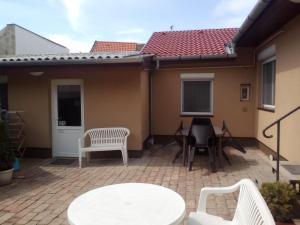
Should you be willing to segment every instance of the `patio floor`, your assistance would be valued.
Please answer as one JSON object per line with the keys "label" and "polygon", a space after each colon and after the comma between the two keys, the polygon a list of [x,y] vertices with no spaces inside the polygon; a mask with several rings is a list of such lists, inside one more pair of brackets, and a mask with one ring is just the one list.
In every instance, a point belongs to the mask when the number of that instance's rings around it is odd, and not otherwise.
{"label": "patio floor", "polygon": [[[68,224],[66,214],[67,207],[74,198],[85,192],[98,187],[111,184],[129,182],[143,182],[161,185],[172,189],[182,195],[186,202],[187,214],[191,211],[195,211],[199,196],[200,189],[205,186],[219,186],[230,185],[241,179],[247,177],[259,183],[263,181],[274,181],[274,176],[271,171],[271,167],[266,163],[264,155],[261,151],[253,149],[249,149],[245,155],[229,148],[228,152],[233,165],[230,166],[224,162],[224,168],[215,173],[208,173],[207,156],[197,156],[192,172],[188,172],[186,168],[182,166],[180,158],[175,164],[171,162],[179,146],[170,146],[165,148],[161,148],[157,147],[146,151],[142,158],[130,159],[128,168],[123,166],[121,159],[101,160],[95,160],[80,170],[77,166],[77,161],[70,165],[64,166],[60,166],[49,164],[50,160],[28,160],[24,174],[25,179],[14,179],[12,184],[8,186],[0,187],[0,224],[53,224],[57,225],[62,224]],[[209,212],[230,219],[235,209],[237,193],[220,196],[211,196],[207,206]]]}

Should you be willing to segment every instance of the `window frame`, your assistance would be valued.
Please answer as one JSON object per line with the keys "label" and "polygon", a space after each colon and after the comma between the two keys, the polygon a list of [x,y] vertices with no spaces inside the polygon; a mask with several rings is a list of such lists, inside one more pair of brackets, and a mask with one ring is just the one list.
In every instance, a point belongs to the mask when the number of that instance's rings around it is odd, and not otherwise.
{"label": "window frame", "polygon": [[[261,71],[260,78],[261,82],[260,93],[261,93],[260,98],[260,107],[261,109],[265,109],[270,111],[274,111],[275,109],[275,99],[276,81],[276,55],[265,60],[261,63]],[[275,71],[274,76],[273,95],[274,105],[264,104],[263,103],[264,94],[263,89],[264,83],[263,83],[264,69],[264,65],[273,61],[274,61],[275,61]]]}
{"label": "window frame", "polygon": [[[212,116],[214,115],[213,112],[214,107],[213,102],[214,102],[213,99],[214,98],[213,91],[214,84],[213,83],[214,79],[212,78],[196,78],[190,79],[186,78],[182,78],[181,81],[181,115],[184,116]],[[183,103],[184,97],[184,82],[186,82],[187,81],[194,81],[199,82],[203,81],[210,82],[210,112],[185,112],[184,109],[184,101]]]}

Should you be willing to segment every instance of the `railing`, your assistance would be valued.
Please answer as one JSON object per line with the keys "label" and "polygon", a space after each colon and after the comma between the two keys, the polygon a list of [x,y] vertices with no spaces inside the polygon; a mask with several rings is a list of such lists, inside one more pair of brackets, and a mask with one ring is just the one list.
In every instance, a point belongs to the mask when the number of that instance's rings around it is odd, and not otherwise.
{"label": "railing", "polygon": [[265,138],[271,138],[274,136],[272,135],[268,135],[267,136],[266,131],[275,125],[277,125],[277,144],[276,161],[276,180],[279,181],[279,170],[280,164],[279,166],[280,156],[280,124],[282,120],[283,120],[295,112],[299,110],[300,110],[300,106],[297,107],[275,121],[268,126],[263,130],[263,134]]}

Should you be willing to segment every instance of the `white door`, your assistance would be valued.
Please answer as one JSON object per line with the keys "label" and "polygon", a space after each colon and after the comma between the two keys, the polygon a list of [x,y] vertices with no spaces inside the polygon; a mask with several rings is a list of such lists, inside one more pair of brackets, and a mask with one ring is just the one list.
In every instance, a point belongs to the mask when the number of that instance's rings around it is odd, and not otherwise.
{"label": "white door", "polygon": [[83,90],[83,81],[79,79],[70,79],[62,80],[58,79],[56,80],[52,80],[52,145],[53,157],[78,157],[78,139],[83,135],[84,131],[84,123]]}

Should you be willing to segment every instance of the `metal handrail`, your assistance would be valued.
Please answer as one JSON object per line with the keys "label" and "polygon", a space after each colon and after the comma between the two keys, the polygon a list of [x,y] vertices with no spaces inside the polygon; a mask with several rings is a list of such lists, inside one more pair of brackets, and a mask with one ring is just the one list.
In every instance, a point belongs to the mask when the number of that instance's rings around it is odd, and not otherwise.
{"label": "metal handrail", "polygon": [[272,138],[274,136],[272,135],[268,135],[267,136],[266,131],[284,119],[295,112],[299,110],[300,110],[300,106],[296,107],[296,108],[292,110],[288,113],[278,119],[272,123],[263,130],[263,133],[264,137],[268,138]]}
{"label": "metal handrail", "polygon": [[276,180],[279,181],[279,172],[280,164],[279,166],[280,156],[280,124],[282,120],[283,120],[295,112],[299,110],[300,110],[300,106],[297,107],[289,112],[272,123],[263,130],[263,136],[266,138],[272,138],[273,136],[272,134],[267,136],[266,131],[275,125],[277,125],[277,143],[276,160]]}

